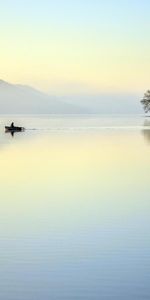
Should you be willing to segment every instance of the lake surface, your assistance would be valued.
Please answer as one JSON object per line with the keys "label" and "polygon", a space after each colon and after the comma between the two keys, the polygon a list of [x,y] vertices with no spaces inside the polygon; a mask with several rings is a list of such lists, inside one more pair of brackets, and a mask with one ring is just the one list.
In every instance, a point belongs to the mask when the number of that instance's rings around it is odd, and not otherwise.
{"label": "lake surface", "polygon": [[[0,265],[0,299],[5,300],[60,300],[100,300],[139,300],[150,299],[150,155],[150,119],[139,116],[50,116],[0,116],[0,123]],[[13,135],[4,133],[4,125],[12,122],[27,128],[25,132]]]}

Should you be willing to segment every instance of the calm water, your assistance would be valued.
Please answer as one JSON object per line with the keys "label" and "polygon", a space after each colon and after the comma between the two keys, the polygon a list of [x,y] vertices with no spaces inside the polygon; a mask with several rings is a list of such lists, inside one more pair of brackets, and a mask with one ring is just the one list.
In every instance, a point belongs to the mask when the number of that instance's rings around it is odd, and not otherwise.
{"label": "calm water", "polygon": [[[0,261],[0,299],[5,300],[60,300],[78,300],[82,299],[91,300],[107,299],[116,300],[138,300],[150,299],[150,177],[150,121],[141,117],[116,117],[60,116],[27,116],[5,116],[0,118]],[[4,133],[3,126],[13,120],[18,125],[23,125],[28,129],[24,132],[13,136]]]}

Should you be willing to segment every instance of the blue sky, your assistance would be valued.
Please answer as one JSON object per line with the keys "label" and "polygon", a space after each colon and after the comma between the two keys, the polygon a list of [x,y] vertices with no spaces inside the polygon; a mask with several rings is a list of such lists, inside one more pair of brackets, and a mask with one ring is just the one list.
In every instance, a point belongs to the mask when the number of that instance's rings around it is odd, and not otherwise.
{"label": "blue sky", "polygon": [[7,0],[1,3],[0,16],[0,31],[2,46],[0,50],[1,64],[1,77],[10,81],[15,82],[29,83],[42,89],[57,92],[58,89],[64,93],[68,91],[74,93],[74,88],[80,93],[87,85],[90,91],[96,93],[101,90],[109,89],[131,91],[139,89],[140,91],[148,87],[148,69],[150,66],[150,40],[149,36],[150,28],[149,14],[150,8],[150,3],[148,0],[140,1],[111,0],[101,1],[95,0],[91,1],[87,0],[81,0],[71,1],[67,0],[43,1],[28,0],[24,1],[14,0]]}

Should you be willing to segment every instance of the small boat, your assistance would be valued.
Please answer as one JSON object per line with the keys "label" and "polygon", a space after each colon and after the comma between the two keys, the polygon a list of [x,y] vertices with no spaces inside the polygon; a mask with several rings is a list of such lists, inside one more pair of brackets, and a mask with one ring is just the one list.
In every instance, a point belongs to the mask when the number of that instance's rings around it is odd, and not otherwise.
{"label": "small boat", "polygon": [[22,127],[12,126],[5,126],[5,132],[20,132],[25,130],[26,129]]}

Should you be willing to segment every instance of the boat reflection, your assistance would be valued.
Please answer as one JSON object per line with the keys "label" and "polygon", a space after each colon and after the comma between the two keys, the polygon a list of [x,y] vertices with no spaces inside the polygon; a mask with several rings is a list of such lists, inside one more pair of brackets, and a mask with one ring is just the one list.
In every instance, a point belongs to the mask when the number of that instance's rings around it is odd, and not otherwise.
{"label": "boat reflection", "polygon": [[9,130],[5,129],[5,133],[10,134],[13,138],[15,134],[19,133],[25,131],[23,130],[20,131],[16,130],[18,131],[14,130]]}

